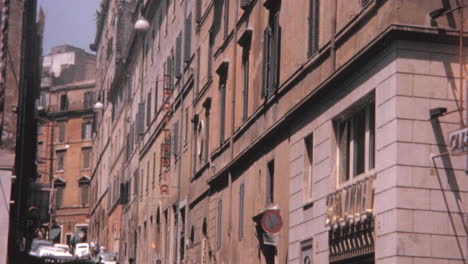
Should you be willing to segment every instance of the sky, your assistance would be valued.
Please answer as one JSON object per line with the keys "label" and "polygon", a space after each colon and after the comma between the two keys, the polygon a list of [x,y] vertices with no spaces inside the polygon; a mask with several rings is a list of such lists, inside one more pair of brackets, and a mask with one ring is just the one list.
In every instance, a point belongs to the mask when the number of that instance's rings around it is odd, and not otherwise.
{"label": "sky", "polygon": [[96,28],[95,17],[96,10],[98,9],[100,0],[39,0],[38,3],[44,10],[46,19],[45,22],[45,28],[43,44],[43,54],[47,54],[52,47],[60,45],[67,44],[82,48],[90,52],[89,45],[94,42],[95,32]]}

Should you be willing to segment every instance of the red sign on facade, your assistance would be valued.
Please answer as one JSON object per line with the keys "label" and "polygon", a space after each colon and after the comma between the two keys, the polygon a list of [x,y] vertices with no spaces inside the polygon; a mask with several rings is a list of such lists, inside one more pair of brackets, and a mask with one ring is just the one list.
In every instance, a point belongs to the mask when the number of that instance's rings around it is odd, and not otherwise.
{"label": "red sign on facade", "polygon": [[265,231],[272,234],[277,234],[280,230],[281,229],[283,224],[282,219],[279,213],[279,210],[268,210],[263,213],[263,215],[261,219],[261,225],[264,231]]}

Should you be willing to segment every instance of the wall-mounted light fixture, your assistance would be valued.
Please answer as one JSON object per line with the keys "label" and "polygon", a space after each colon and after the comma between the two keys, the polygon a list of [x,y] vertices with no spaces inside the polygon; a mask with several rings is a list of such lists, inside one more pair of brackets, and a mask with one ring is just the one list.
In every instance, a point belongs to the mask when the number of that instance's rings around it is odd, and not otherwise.
{"label": "wall-mounted light fixture", "polygon": [[99,101],[95,103],[93,107],[95,111],[96,110],[101,110],[103,108],[103,104]]}
{"label": "wall-mounted light fixture", "polygon": [[150,26],[148,20],[146,20],[142,15],[136,22],[134,26],[134,28],[136,31],[144,33],[147,32]]}

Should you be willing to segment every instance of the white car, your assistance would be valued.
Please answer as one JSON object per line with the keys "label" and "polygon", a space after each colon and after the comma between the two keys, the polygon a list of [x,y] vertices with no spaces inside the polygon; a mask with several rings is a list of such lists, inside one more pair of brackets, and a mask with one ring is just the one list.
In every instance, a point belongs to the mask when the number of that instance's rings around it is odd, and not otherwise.
{"label": "white car", "polygon": [[38,256],[41,257],[51,257],[63,259],[72,259],[73,257],[66,249],[58,247],[50,246],[41,246],[40,248],[39,246]]}
{"label": "white car", "polygon": [[75,247],[75,251],[74,256],[78,258],[90,258],[90,248],[88,243],[77,243]]}
{"label": "white car", "polygon": [[70,249],[68,245],[64,244],[56,244],[58,243],[54,244],[54,247],[65,249],[67,252],[70,252]]}
{"label": "white car", "polygon": [[104,253],[100,253],[97,258],[99,262],[96,263],[103,264],[116,264],[117,262],[117,254],[113,253],[109,253],[105,252]]}

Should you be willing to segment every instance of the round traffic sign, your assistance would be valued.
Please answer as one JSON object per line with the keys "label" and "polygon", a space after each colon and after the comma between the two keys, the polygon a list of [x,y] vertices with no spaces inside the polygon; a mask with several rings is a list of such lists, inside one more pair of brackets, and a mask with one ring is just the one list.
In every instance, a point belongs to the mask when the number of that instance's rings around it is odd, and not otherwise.
{"label": "round traffic sign", "polygon": [[268,210],[263,213],[261,220],[262,229],[269,233],[274,234],[278,233],[282,227],[283,223],[282,224],[282,219],[280,215],[278,210]]}

